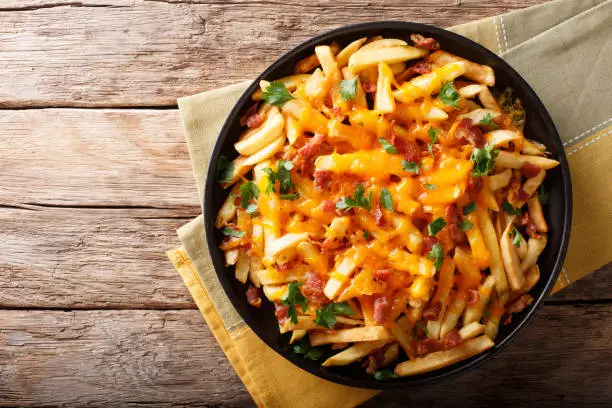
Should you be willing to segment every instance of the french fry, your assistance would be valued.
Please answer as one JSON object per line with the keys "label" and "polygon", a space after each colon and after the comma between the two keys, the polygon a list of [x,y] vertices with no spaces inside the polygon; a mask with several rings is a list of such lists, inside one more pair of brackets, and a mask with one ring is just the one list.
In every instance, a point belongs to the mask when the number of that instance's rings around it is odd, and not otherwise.
{"label": "french fry", "polygon": [[243,283],[246,283],[249,273],[250,266],[250,262],[248,254],[244,251],[240,251],[237,261],[235,265],[235,276],[237,280]]}
{"label": "french fry", "polygon": [[390,64],[420,58],[427,54],[426,50],[421,49],[405,45],[388,47],[383,48],[365,49],[366,45],[350,56],[348,64],[349,68],[354,72],[359,72],[370,66],[378,65],[379,62],[384,62]]}
{"label": "french fry", "polygon": [[367,36],[359,39],[352,42],[344,48],[336,55],[336,60],[339,68],[345,67],[348,63],[350,56],[354,54],[358,49],[360,49],[367,39]]}
{"label": "french fry", "polygon": [[464,310],[466,305],[465,300],[461,297],[457,297],[448,307],[445,312],[444,317],[440,329],[440,338],[442,338],[457,326],[458,321],[462,314]]}
{"label": "french fry", "polygon": [[369,327],[361,327],[337,330],[313,330],[310,334],[310,341],[312,346],[319,346],[325,344],[344,342],[370,342],[382,340],[388,340],[392,337],[390,333],[384,326],[373,326]]}
{"label": "french fry", "polygon": [[482,317],[485,309],[490,299],[491,292],[495,286],[495,278],[493,275],[489,275],[484,281],[478,290],[479,295],[479,299],[477,303],[473,305],[466,307],[463,317],[462,321],[463,325],[467,325],[473,322],[478,322]]}
{"label": "french fry", "polygon": [[373,314],[373,296],[362,296],[358,298],[358,300],[360,305],[364,320],[365,326],[376,326],[377,324],[374,319]]}
{"label": "french fry", "polygon": [[472,339],[483,334],[485,329],[485,325],[481,324],[476,321],[469,323],[465,324],[458,332],[462,339],[465,341]]}
{"label": "french fry", "polygon": [[390,329],[393,335],[400,345],[404,351],[410,358],[414,358],[416,354],[412,346],[412,337],[407,332],[397,325],[393,325]]}
{"label": "french fry", "polygon": [[521,261],[526,257],[527,253],[527,242],[523,236],[520,232],[520,231],[516,230],[514,239],[520,241],[518,245],[515,245],[516,250],[519,257],[520,262]]}
{"label": "french fry", "polygon": [[[230,179],[226,182],[222,182],[221,185],[224,189],[230,187],[239,180],[253,168],[254,164],[249,164],[253,160],[248,161],[248,157],[240,156],[232,161],[232,165],[233,171]],[[280,149],[282,146],[282,142],[278,147]]]}
{"label": "french fry", "polygon": [[236,248],[235,248],[225,252],[225,262],[226,266],[230,266],[235,265],[239,257],[240,251]]}
{"label": "french fry", "polygon": [[485,335],[494,340],[496,337],[498,333],[500,321],[491,319],[485,323],[485,327],[484,331]]}
{"label": "french fry", "polygon": [[[484,120],[487,115],[491,117],[494,120],[502,115],[498,112],[487,109],[476,109],[464,114],[459,115],[458,119],[471,119],[474,124],[477,124],[483,120]],[[461,90],[457,91],[461,94]],[[482,86],[476,85],[480,87]],[[469,87],[465,87],[464,89]]]}
{"label": "french fry", "polygon": [[356,361],[383,347],[387,342],[387,340],[382,340],[380,341],[375,341],[359,342],[337,354],[333,355],[322,363],[322,366],[326,367],[335,366],[342,366],[347,365]]}
{"label": "french fry", "polygon": [[490,190],[493,191],[506,187],[510,183],[512,176],[512,169],[506,169],[499,173],[492,175],[488,176]]}
{"label": "french fry", "polygon": [[521,273],[524,273],[537,263],[537,260],[539,256],[543,251],[546,246],[547,242],[547,235],[543,233],[540,237],[536,238],[530,238],[527,242],[527,253],[520,266]]}
{"label": "french fry", "polygon": [[[462,98],[466,99],[473,98],[481,92],[484,87],[483,85],[476,84],[472,84],[459,88],[457,91]],[[477,121],[474,122],[479,123],[482,118]]]}
{"label": "french fry", "polygon": [[216,221],[216,228],[221,228],[231,221],[235,217],[236,213],[236,207],[234,204],[235,197],[239,194],[239,185],[234,185],[230,193],[219,210],[217,214]]}
{"label": "french fry", "polygon": [[496,290],[503,305],[506,303],[509,295],[508,287],[508,283],[504,267],[500,248],[493,224],[490,217],[489,210],[478,208],[476,211],[483,235],[483,239],[491,255],[490,262],[490,267],[491,273],[495,278],[495,284]]}
{"label": "french fry", "polygon": [[489,349],[495,344],[488,336],[484,335],[467,341],[461,345],[450,349],[431,353],[424,357],[414,359],[398,364],[395,369],[395,375],[402,376],[415,375],[435,370],[458,362],[464,360]]}
{"label": "french fry", "polygon": [[526,194],[530,196],[534,194],[537,190],[543,181],[546,175],[546,171],[541,171],[534,177],[528,178],[523,185],[522,189]]}
{"label": "french fry", "polygon": [[258,277],[262,285],[276,285],[285,284],[294,281],[303,281],[306,279],[308,271],[303,268],[294,268],[284,273],[280,273],[272,268],[267,268],[258,272]]}
{"label": "french fry", "polygon": [[405,46],[409,45],[404,41],[399,39],[385,39],[381,38],[371,41],[367,42],[364,46],[361,47],[361,50],[366,51],[381,49],[399,46]]}
{"label": "french fry", "polygon": [[[301,74],[306,73],[311,71],[321,64],[316,54],[313,54],[301,60],[296,63],[295,70],[296,74]],[[336,42],[332,42],[329,47],[333,55],[337,54],[340,50],[340,46]]]}
{"label": "french fry", "polygon": [[428,60],[432,62],[436,66],[442,66],[452,62],[460,61],[465,63],[466,65],[465,77],[482,84],[489,86],[495,86],[495,76],[492,68],[488,66],[478,64],[444,51],[438,50],[428,56]]}
{"label": "french fry", "polygon": [[303,316],[297,316],[297,323],[293,323],[289,318],[284,323],[281,329],[281,334],[291,331],[296,330],[305,330],[309,331],[318,327],[314,321],[314,317],[309,315]]}
{"label": "french fry", "polygon": [[522,290],[523,293],[526,293],[530,291],[536,285],[540,278],[540,271],[538,265],[533,265],[532,267],[528,269],[525,275],[525,284]]}
{"label": "french fry", "polygon": [[342,78],[338,65],[330,47],[328,46],[316,46],[315,49],[315,53],[320,63],[326,78],[331,81],[340,81]]}
{"label": "french fry", "polygon": [[[275,82],[280,82],[284,84],[288,91],[292,92],[297,89],[300,84],[305,83],[309,79],[310,75],[306,74],[294,74],[275,80]],[[269,85],[269,81],[265,81],[263,89],[260,85],[260,89],[253,93],[252,98],[253,100],[258,101],[262,99],[264,89]]]}
{"label": "french fry", "polygon": [[418,98],[430,95],[439,91],[443,82],[453,80],[465,72],[465,64],[461,62],[453,62],[436,69],[430,73],[418,76],[403,84],[394,92],[394,97],[399,101],[403,103],[412,103]]}
{"label": "french fry", "polygon": [[395,99],[394,99],[391,87],[392,83],[395,82],[393,73],[389,67],[385,62],[379,62],[378,67],[378,79],[375,97],[374,108],[377,111],[381,113],[387,113],[395,111]]}
{"label": "french fry", "polygon": [[490,266],[491,258],[491,254],[485,243],[479,224],[479,220],[476,211],[464,216],[465,219],[472,223],[472,227],[465,232],[472,251],[472,260],[479,268],[484,269]]}
{"label": "french fry", "polygon": [[510,142],[522,139],[522,135],[516,131],[502,129],[498,129],[485,133],[485,138],[487,143],[491,144],[496,147],[505,146]]}
{"label": "french fry", "polygon": [[280,301],[282,297],[287,291],[287,284],[274,285],[272,284],[264,284],[263,287],[263,292],[267,299],[273,302]]}
{"label": "french fry", "polygon": [[525,138],[520,152],[526,155],[541,156],[546,156],[546,146],[538,142]]}
{"label": "french fry", "polygon": [[324,289],[325,295],[330,299],[335,298],[345,283],[347,279],[349,279],[357,266],[357,262],[351,254],[347,254],[335,267],[335,269],[327,283]]}
{"label": "french fry", "polygon": [[531,220],[535,223],[537,230],[544,233],[548,232],[548,226],[545,219],[539,199],[536,195],[527,201],[529,215]]}
{"label": "french fry", "polygon": [[308,332],[307,330],[299,329],[293,331],[290,340],[289,344],[293,344],[298,341],[305,337]]}
{"label": "french fry", "polygon": [[284,235],[276,240],[266,247],[266,257],[274,257],[290,248],[294,248],[301,242],[308,240],[308,233],[290,233]]}
{"label": "french fry", "polygon": [[495,166],[499,168],[504,168],[519,169],[526,163],[532,164],[546,170],[556,167],[559,163],[558,161],[547,158],[546,157],[522,155],[501,150],[499,153],[495,162]]}
{"label": "french fry", "polygon": [[509,223],[502,235],[500,243],[501,254],[509,285],[513,292],[521,289],[524,284],[524,277],[519,258],[510,236],[510,232],[514,227],[512,223]]}
{"label": "french fry", "polygon": [[499,104],[495,98],[487,87],[484,87],[478,95],[481,102],[484,107],[489,110],[500,113],[503,112]]}
{"label": "french fry", "polygon": [[[244,161],[243,165],[249,167],[249,168],[259,163],[268,159],[280,151],[285,143],[286,137],[282,133],[281,137],[272,142],[257,152],[250,156],[244,157]],[[236,165],[236,161],[234,161],[234,165]]]}

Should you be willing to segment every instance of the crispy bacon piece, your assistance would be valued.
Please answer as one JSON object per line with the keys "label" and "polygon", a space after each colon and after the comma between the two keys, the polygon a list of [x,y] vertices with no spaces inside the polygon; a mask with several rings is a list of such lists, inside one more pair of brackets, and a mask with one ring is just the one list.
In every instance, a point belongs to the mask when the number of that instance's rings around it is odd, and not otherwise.
{"label": "crispy bacon piece", "polygon": [[410,140],[406,140],[401,138],[397,135],[393,129],[394,124],[395,126],[395,121],[392,121],[391,124],[390,138],[390,142],[397,148],[398,153],[402,155],[404,159],[410,162],[418,162],[420,155],[420,149],[416,142]]}
{"label": "crispy bacon piece", "polygon": [[449,349],[460,345],[464,342],[456,329],[453,329],[444,336],[441,341],[443,345],[444,349]]}
{"label": "crispy bacon piece", "polygon": [[432,71],[431,66],[429,63],[423,61],[419,61],[415,63],[409,68],[414,74],[423,75],[428,74]]}
{"label": "crispy bacon piece", "polygon": [[502,318],[500,323],[502,326],[506,326],[510,324],[511,324],[512,320],[512,314],[505,314]]}
{"label": "crispy bacon piece", "polygon": [[484,185],[484,180],[482,176],[478,176],[476,177],[470,177],[468,184],[467,190],[472,193],[477,193],[482,190],[482,189]]}
{"label": "crispy bacon piece", "polygon": [[437,320],[439,317],[442,309],[442,305],[440,301],[435,303],[431,303],[426,306],[423,310],[423,311],[422,315],[425,320]]}
{"label": "crispy bacon piece", "polygon": [[328,188],[332,178],[333,172],[328,170],[317,170],[314,174],[314,183],[316,188],[320,190],[324,190],[324,189]]}
{"label": "crispy bacon piece", "polygon": [[445,209],[445,218],[447,223],[450,224],[454,224],[458,223],[459,219],[458,215],[457,210],[454,204],[449,204]]}
{"label": "crispy bacon piece", "polygon": [[528,294],[523,294],[506,308],[506,312],[509,313],[518,313],[522,311],[529,305],[534,301],[533,297]]}
{"label": "crispy bacon piece", "polygon": [[430,353],[442,350],[446,350],[460,345],[464,342],[461,337],[458,333],[456,329],[454,329],[448,333],[440,340],[430,338],[420,339],[416,340],[413,345],[416,353],[420,358]]}
{"label": "crispy bacon piece", "polygon": [[344,116],[342,112],[342,109],[338,106],[334,106],[331,110],[332,114],[336,117],[338,118],[342,118]]}
{"label": "crispy bacon piece", "polygon": [[454,243],[458,245],[466,242],[466,237],[463,231],[462,232],[458,225],[459,219],[458,215],[457,210],[454,204],[449,204],[445,210],[445,218],[447,222],[447,230],[451,239]]}
{"label": "crispy bacon piece", "polygon": [[522,166],[520,170],[523,176],[527,178],[531,178],[536,176],[543,170],[538,166],[527,162]]}
{"label": "crispy bacon piece", "polygon": [[518,221],[521,226],[525,227],[525,231],[531,239],[532,238],[538,238],[541,236],[540,235],[537,230],[537,227],[534,221],[530,218],[528,213],[524,212],[521,216]]}
{"label": "crispy bacon piece", "polygon": [[[326,212],[332,212],[336,210],[335,205],[333,201],[329,200],[324,200],[321,204],[321,211]],[[316,172],[315,175],[316,177]]]}
{"label": "crispy bacon piece", "polygon": [[427,219],[416,217],[415,216],[412,220],[413,225],[421,231],[422,231],[427,227],[428,223]]}
{"label": "crispy bacon piece", "polygon": [[325,304],[329,302],[329,300],[323,291],[325,284],[323,280],[318,276],[320,275],[313,274],[303,285],[301,290],[303,295],[308,298],[311,303],[316,306],[320,306]]}
{"label": "crispy bacon piece", "polygon": [[410,38],[416,47],[425,49],[433,51],[440,49],[439,43],[433,38],[429,37],[425,37],[419,34],[410,34]]}
{"label": "crispy bacon piece", "polygon": [[381,205],[378,203],[374,209],[373,214],[375,219],[376,225],[380,227],[384,227],[386,223],[385,219],[384,219]]}
{"label": "crispy bacon piece", "polygon": [[382,323],[385,321],[388,310],[390,305],[388,300],[386,296],[381,296],[376,298],[374,302],[373,309],[373,314],[374,320],[378,323]]}
{"label": "crispy bacon piece", "polygon": [[278,263],[274,265],[274,268],[279,271],[283,272],[287,271],[292,268],[295,265],[296,261],[294,260],[290,260],[287,262],[282,264],[278,264]]}
{"label": "crispy bacon piece", "polygon": [[426,236],[427,237],[423,237],[422,254],[423,255],[427,255],[432,249],[435,244],[438,243],[438,239],[434,237]]}
{"label": "crispy bacon piece", "polygon": [[315,133],[313,137],[308,140],[298,151],[298,155],[301,159],[308,160],[316,156],[320,151],[320,145],[323,141],[326,135],[318,133]]}
{"label": "crispy bacon piece", "polygon": [[384,363],[385,357],[385,351],[386,347],[369,354],[367,358],[362,362],[361,366],[365,369],[368,374],[372,374],[382,367]]}
{"label": "crispy bacon piece", "polygon": [[364,81],[362,85],[364,92],[369,93],[375,93],[376,91],[376,84]]}
{"label": "crispy bacon piece", "polygon": [[483,134],[479,127],[475,125],[471,119],[465,118],[460,121],[455,132],[455,138],[461,141],[466,140],[472,144],[477,147],[483,147],[485,144],[485,139]]}
{"label": "crispy bacon piece", "polygon": [[277,303],[275,303],[275,315],[279,323],[279,324],[283,325],[286,322],[287,318],[288,310],[289,310],[288,306],[281,305]]}
{"label": "crispy bacon piece", "polygon": [[478,303],[480,299],[480,295],[477,289],[468,289],[467,292],[467,296],[466,305],[468,306],[472,306]]}
{"label": "crispy bacon piece", "polygon": [[261,305],[262,301],[259,290],[258,288],[250,284],[246,292],[246,296],[248,304],[255,307],[259,308]]}
{"label": "crispy bacon piece", "polygon": [[382,282],[386,282],[393,273],[393,269],[391,268],[384,268],[382,269],[378,269],[374,270],[374,280]]}
{"label": "crispy bacon piece", "polygon": [[240,119],[240,123],[242,126],[246,126],[250,128],[256,128],[260,126],[264,121],[264,117],[257,113],[258,106],[257,102],[250,107]]}

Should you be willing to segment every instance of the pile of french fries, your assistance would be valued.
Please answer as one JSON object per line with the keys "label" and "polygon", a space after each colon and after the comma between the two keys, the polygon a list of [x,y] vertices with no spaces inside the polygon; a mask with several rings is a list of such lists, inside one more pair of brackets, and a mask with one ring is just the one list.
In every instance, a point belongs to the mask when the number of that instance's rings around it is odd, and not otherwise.
{"label": "pile of french fries", "polygon": [[[239,156],[219,169],[221,185],[231,191],[217,215],[216,225],[225,235],[220,245],[228,266],[235,266],[235,278],[249,286],[249,303],[258,307],[261,293],[277,306],[280,332],[291,333],[291,344],[308,340],[310,347],[328,346],[322,366],[339,366],[375,360],[368,373],[392,372],[386,378],[424,373],[467,359],[492,347],[500,325],[531,303],[527,293],[536,285],[541,275],[536,261],[546,246],[548,227],[541,208],[547,197],[542,185],[547,171],[559,163],[547,157],[546,147],[525,137],[492,93],[496,78],[492,69],[436,48],[420,47],[398,38],[360,38],[342,48],[337,44],[316,46],[312,55],[296,63],[296,74],[260,84],[260,89],[252,95],[251,123],[234,145]],[[459,239],[452,238],[448,207],[453,205],[458,215]],[[484,138],[484,146],[468,137],[461,137],[462,126]],[[411,155],[401,150],[407,144],[418,147]]]}

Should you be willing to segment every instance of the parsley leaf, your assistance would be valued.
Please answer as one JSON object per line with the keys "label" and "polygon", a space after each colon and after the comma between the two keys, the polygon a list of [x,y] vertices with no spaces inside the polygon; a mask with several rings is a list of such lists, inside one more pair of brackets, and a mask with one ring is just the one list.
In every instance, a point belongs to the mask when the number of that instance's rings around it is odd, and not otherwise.
{"label": "parsley leaf", "polygon": [[441,230],[446,226],[446,222],[443,217],[439,217],[431,222],[428,226],[427,229],[430,236],[433,237]]}
{"label": "parsley leaf", "polygon": [[292,201],[296,200],[301,197],[301,194],[298,190],[297,192],[289,194],[283,194],[278,197],[282,200],[287,200]]}
{"label": "parsley leaf", "polygon": [[366,230],[363,234],[363,238],[367,241],[371,238],[371,236],[370,232]]}
{"label": "parsley leaf", "polygon": [[438,97],[444,104],[452,107],[459,108],[458,103],[460,96],[458,92],[455,89],[453,81],[447,81],[442,84]]}
{"label": "parsley leaf", "polygon": [[216,180],[219,182],[229,182],[232,178],[234,171],[235,167],[232,161],[225,156],[221,155],[218,159],[217,163]]}
{"label": "parsley leaf", "polygon": [[353,310],[347,302],[340,303],[329,303],[324,306],[320,309],[316,311],[316,316],[313,323],[329,329],[332,329],[336,323],[336,315],[353,315]]}
{"label": "parsley leaf", "polygon": [[435,158],[433,151],[433,146],[436,142],[437,137],[438,129],[434,129],[431,125],[428,132],[428,134],[430,139],[430,143],[428,144],[427,148],[431,155]]}
{"label": "parsley leaf", "polygon": [[426,187],[426,188],[430,190],[434,190],[437,186],[433,184],[425,183],[422,184]]}
{"label": "parsley leaf", "polygon": [[393,371],[389,370],[379,370],[375,372],[374,372],[373,376],[375,380],[381,381],[388,380],[393,378],[397,378],[397,377]]}
{"label": "parsley leaf", "polygon": [[258,209],[257,205],[253,204],[254,203],[249,203],[246,208],[246,213],[253,216],[257,215],[257,211]]}
{"label": "parsley leaf", "polygon": [[509,234],[513,239],[512,242],[512,244],[518,248],[520,248],[522,240],[521,241],[521,237],[516,227],[513,227]]}
{"label": "parsley leaf", "polygon": [[462,210],[463,215],[467,215],[474,211],[477,207],[475,202],[470,202],[470,203],[463,207]]}
{"label": "parsley leaf", "polygon": [[474,163],[472,173],[472,177],[485,176],[488,174],[491,169],[493,169],[495,160],[500,152],[494,148],[494,145],[488,144],[483,148],[475,148],[472,153],[470,160]]}
{"label": "parsley leaf", "polygon": [[295,98],[287,89],[283,82],[275,81],[271,82],[262,95],[262,99],[274,106],[281,107],[288,101]]}
{"label": "parsley leaf", "polygon": [[548,202],[549,194],[548,192],[543,185],[541,185],[538,191],[538,198],[541,204],[543,205],[547,203]]}
{"label": "parsley leaf", "polygon": [[241,185],[239,189],[241,198],[241,204],[240,204],[242,208],[247,209],[247,212],[251,213],[253,212],[249,212],[249,206],[251,205],[256,207],[254,204],[250,203],[251,200],[257,198],[259,195],[259,190],[256,184],[252,181],[247,181]]}
{"label": "parsley leaf", "polygon": [[471,229],[473,226],[472,222],[465,220],[464,220],[460,222],[459,221],[458,226],[461,230],[461,231],[465,232]]}
{"label": "parsley leaf", "polygon": [[406,160],[402,160],[401,164],[404,171],[411,172],[417,174],[418,174],[421,165],[420,163],[418,164],[414,162],[410,162]]}
{"label": "parsley leaf", "polygon": [[505,201],[502,204],[502,210],[503,210],[510,215],[520,215],[522,212],[521,208],[516,208],[512,206],[509,202]]}
{"label": "parsley leaf", "polygon": [[313,360],[319,360],[323,355],[323,350],[311,346],[308,337],[305,337],[293,346],[293,351],[295,354],[302,355],[306,358]]}
{"label": "parsley leaf", "polygon": [[357,85],[358,77],[353,78],[355,79],[350,79],[342,80],[339,85],[339,92],[343,100],[347,101],[354,99],[357,89]]}
{"label": "parsley leaf", "polygon": [[444,255],[443,250],[441,244],[438,242],[433,245],[433,246],[431,250],[427,255],[427,259],[434,261],[434,264],[436,271],[440,270],[442,266]]}
{"label": "parsley leaf", "polygon": [[295,308],[296,305],[300,305],[302,309],[302,312],[306,312],[309,303],[308,299],[303,296],[299,288],[302,286],[302,282],[290,282],[285,293],[281,298],[281,304],[289,308],[287,315],[290,319],[292,323],[296,324],[298,322],[296,309]]}
{"label": "parsley leaf", "polygon": [[395,146],[390,143],[384,138],[380,137],[378,140],[385,151],[390,154],[398,154],[398,151]]}
{"label": "parsley leaf", "polygon": [[371,191],[367,200],[364,195],[365,190],[361,184],[355,189],[354,198],[348,197],[344,197],[336,203],[336,208],[339,210],[348,210],[352,208],[359,207],[369,210],[371,210],[371,202],[373,194]]}
{"label": "parsley leaf", "polygon": [[232,237],[241,238],[246,234],[246,232],[235,229],[228,227],[224,227],[221,231],[223,235]]}
{"label": "parsley leaf", "polygon": [[498,129],[499,127],[493,120],[490,113],[487,113],[479,122],[479,124],[492,129]]}
{"label": "parsley leaf", "polygon": [[267,193],[265,194],[270,194],[274,192],[275,188],[276,178],[276,172],[275,172],[270,168],[268,167],[263,169],[264,172],[267,173],[268,177],[267,178],[268,180],[265,192]]}
{"label": "parsley leaf", "polygon": [[379,197],[381,205],[388,210],[392,212],[394,211],[393,208],[393,203],[391,194],[386,188],[382,188],[380,192],[380,197]]}
{"label": "parsley leaf", "polygon": [[263,171],[267,173],[268,177],[268,183],[266,189],[266,193],[269,194],[275,191],[275,184],[277,180],[279,183],[279,194],[287,194],[296,187],[292,180],[290,171],[295,167],[291,161],[281,160],[283,159],[277,161],[277,170],[276,172],[270,168],[264,168]]}

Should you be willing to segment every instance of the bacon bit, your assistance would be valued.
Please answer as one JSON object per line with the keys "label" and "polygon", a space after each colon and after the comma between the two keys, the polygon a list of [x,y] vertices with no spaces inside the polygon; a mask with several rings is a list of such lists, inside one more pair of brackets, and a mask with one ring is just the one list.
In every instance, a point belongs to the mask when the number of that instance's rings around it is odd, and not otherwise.
{"label": "bacon bit", "polygon": [[336,117],[338,118],[342,118],[344,116],[342,112],[342,109],[338,106],[333,106],[333,108],[331,110],[332,114]]}
{"label": "bacon bit", "polygon": [[366,82],[364,81],[362,85],[363,88],[366,93],[375,93],[376,91],[376,84],[370,83],[371,82]]}
{"label": "bacon bit", "polygon": [[412,220],[412,222],[415,227],[422,231],[423,230],[427,227],[428,223],[427,219],[414,217]]}
{"label": "bacon bit", "polygon": [[[335,205],[333,201],[329,200],[324,200],[321,204],[321,211],[326,212],[332,212],[336,210]],[[316,177],[316,172],[315,175]]]}
{"label": "bacon bit", "polygon": [[475,194],[481,191],[484,185],[484,180],[482,176],[478,176],[476,177],[471,177],[468,182],[468,185],[467,190],[470,192]]}
{"label": "bacon bit", "polygon": [[527,178],[531,178],[537,176],[542,170],[539,166],[531,164],[532,163],[525,163],[521,168],[520,170],[523,175]]}
{"label": "bacon bit", "polygon": [[316,188],[320,190],[324,190],[324,189],[328,188],[332,178],[333,172],[328,170],[317,170],[314,174],[314,183]]}
{"label": "bacon bit", "polygon": [[475,125],[471,119],[465,118],[460,121],[455,132],[455,138],[460,141],[466,140],[477,147],[483,147],[485,143],[485,139],[483,134],[479,127]]}
{"label": "bacon bit", "polygon": [[260,296],[259,289],[253,285],[249,285],[249,286],[246,292],[246,296],[248,304],[255,307],[259,308],[261,306],[262,300]]}
{"label": "bacon bit", "polygon": [[355,209],[351,208],[347,210],[340,209],[336,209],[335,211],[336,215],[340,216],[351,216],[355,214],[354,210]]}
{"label": "bacon bit", "polygon": [[264,117],[257,113],[258,106],[258,102],[249,107],[245,113],[240,119],[240,123],[242,126],[246,126],[250,128],[256,128],[260,126],[264,121]]}
{"label": "bacon bit", "polygon": [[429,37],[425,37],[419,34],[411,34],[410,37],[411,41],[415,44],[416,47],[425,49],[433,51],[440,49],[439,43],[433,38]]}
{"label": "bacon bit", "polygon": [[410,162],[417,162],[420,156],[420,151],[419,147],[417,143],[413,141],[400,138],[395,132],[393,127],[395,123],[394,119],[391,123],[390,137],[390,141],[397,149],[398,153],[402,155],[404,159]]}
{"label": "bacon bit", "polygon": [[445,218],[448,224],[454,224],[458,223],[459,219],[458,215],[457,210],[454,204],[449,204],[445,209]]}
{"label": "bacon bit", "polygon": [[530,221],[529,213],[525,212],[518,218],[518,221],[519,225],[524,227],[528,225]]}
{"label": "bacon bit", "polygon": [[394,271],[392,268],[386,268],[382,269],[378,269],[374,270],[373,275],[374,273],[374,280],[378,281],[383,282],[387,281],[390,278]]}
{"label": "bacon bit", "polygon": [[460,229],[458,225],[459,219],[458,215],[457,210],[454,204],[451,204],[446,207],[445,212],[445,218],[447,222],[447,230],[450,237],[457,246],[466,242],[466,237],[464,232]]}
{"label": "bacon bit", "polygon": [[435,303],[431,303],[426,306],[423,310],[423,311],[422,315],[425,320],[437,320],[439,317],[442,309],[442,305],[440,301]]}
{"label": "bacon bit", "polygon": [[431,73],[432,69],[430,64],[426,62],[422,61],[418,61],[409,68],[414,74],[423,75]]}
{"label": "bacon bit", "polygon": [[284,306],[277,303],[275,303],[275,315],[279,323],[279,324],[283,325],[287,320],[287,316],[289,308],[288,306]]}
{"label": "bacon bit", "polygon": [[463,341],[456,329],[453,329],[444,336],[441,341],[443,345],[444,349],[449,349],[460,345],[464,342]]}
{"label": "bacon bit", "polygon": [[512,314],[507,314],[503,316],[500,324],[503,326],[506,326],[511,324],[512,320]]}
{"label": "bacon bit", "polygon": [[385,321],[387,312],[389,307],[388,299],[384,296],[379,296],[381,297],[376,298],[374,302],[373,309],[373,314],[374,320],[378,323],[382,323]]}
{"label": "bacon bit", "polygon": [[292,268],[295,264],[296,262],[295,260],[291,260],[283,264],[275,264],[274,268],[279,271],[281,272],[285,272]]}
{"label": "bacon bit", "polygon": [[309,139],[310,140],[303,145],[298,151],[298,155],[302,158],[307,160],[312,158],[318,154],[320,150],[320,145],[323,141],[326,135],[318,133],[315,133],[313,137]]}
{"label": "bacon bit", "polygon": [[506,308],[507,313],[518,313],[522,311],[529,305],[534,301],[533,297],[528,294],[523,294],[516,300]]}
{"label": "bacon bit", "polygon": [[422,357],[432,352],[439,351],[444,349],[444,344],[440,340],[429,338],[417,340],[414,345],[415,352],[417,356]]}
{"label": "bacon bit", "polygon": [[377,370],[383,366],[385,358],[385,347],[372,353],[368,355],[368,356],[361,364],[362,368],[365,368],[366,373],[370,374],[374,374]]}
{"label": "bacon bit", "polygon": [[534,221],[530,218],[528,213],[524,212],[520,217],[518,220],[520,226],[525,227],[525,230],[527,234],[528,234],[530,238],[537,238],[541,237],[537,230],[537,227]]}
{"label": "bacon bit", "polygon": [[467,294],[467,298],[466,305],[468,306],[472,306],[476,304],[480,301],[480,295],[477,289],[468,289]]}
{"label": "bacon bit", "polygon": [[432,249],[435,244],[439,242],[437,238],[428,236],[424,237],[423,238],[422,255],[427,255]]}
{"label": "bacon bit", "polygon": [[316,306],[320,306],[325,304],[329,302],[329,300],[323,291],[325,284],[323,280],[318,275],[314,274],[302,285],[302,292],[305,297],[309,299],[312,304]]}
{"label": "bacon bit", "polygon": [[516,197],[519,202],[524,202],[528,200],[529,198],[529,194],[528,194],[524,191],[521,189],[520,188],[517,192]]}
{"label": "bacon bit", "polygon": [[348,246],[348,240],[345,239],[347,238],[342,239],[342,240],[334,238],[327,238],[321,243],[320,247],[322,252],[329,252],[337,250],[342,249]]}
{"label": "bacon bit", "polygon": [[375,219],[376,225],[380,227],[384,227],[386,223],[385,218],[384,220],[383,215],[382,208],[379,202],[374,209],[373,214]]}

